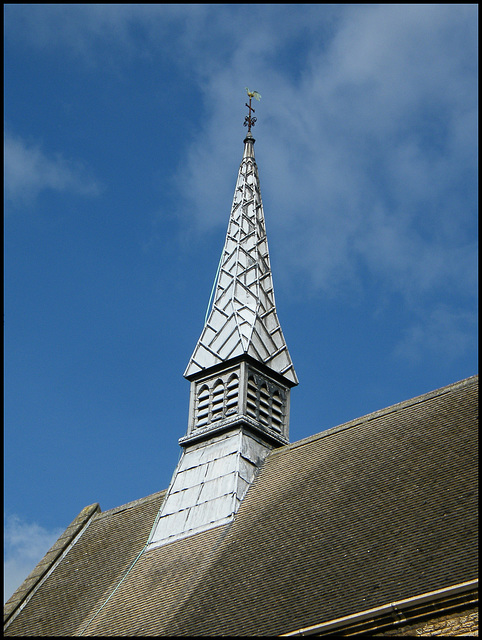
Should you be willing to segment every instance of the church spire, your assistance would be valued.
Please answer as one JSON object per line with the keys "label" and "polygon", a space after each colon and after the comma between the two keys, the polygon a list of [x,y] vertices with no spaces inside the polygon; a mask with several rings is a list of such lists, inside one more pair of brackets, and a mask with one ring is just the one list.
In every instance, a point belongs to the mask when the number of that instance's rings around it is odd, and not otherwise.
{"label": "church spire", "polygon": [[250,113],[245,122],[248,126],[248,133],[244,141],[244,154],[240,165],[212,309],[184,374],[188,379],[201,371],[243,354],[248,355],[285,377],[292,386],[298,382],[287,346],[277,317],[258,171],[254,154],[254,139],[250,131],[254,123]]}
{"label": "church spire", "polygon": [[213,305],[184,375],[191,382],[189,418],[187,434],[179,440],[183,451],[149,540],[149,549],[231,521],[263,461],[272,449],[288,443],[290,390],[298,382],[277,316],[257,167],[254,155],[254,140],[251,131],[255,121],[251,98],[259,99],[259,93],[249,92],[249,112],[244,125],[248,126],[215,292]]}

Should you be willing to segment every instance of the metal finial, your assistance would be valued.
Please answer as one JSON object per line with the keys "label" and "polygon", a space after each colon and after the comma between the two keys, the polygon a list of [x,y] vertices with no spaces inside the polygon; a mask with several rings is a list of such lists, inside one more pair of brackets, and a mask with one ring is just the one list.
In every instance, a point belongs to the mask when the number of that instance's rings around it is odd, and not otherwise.
{"label": "metal finial", "polygon": [[252,116],[252,113],[255,113],[255,109],[251,105],[252,100],[253,96],[258,102],[262,96],[256,91],[251,91],[246,87],[247,94],[249,98],[249,103],[245,103],[249,110],[249,114],[245,117],[244,126],[248,126],[248,133],[252,132],[251,131],[251,127],[255,125],[257,118]]}

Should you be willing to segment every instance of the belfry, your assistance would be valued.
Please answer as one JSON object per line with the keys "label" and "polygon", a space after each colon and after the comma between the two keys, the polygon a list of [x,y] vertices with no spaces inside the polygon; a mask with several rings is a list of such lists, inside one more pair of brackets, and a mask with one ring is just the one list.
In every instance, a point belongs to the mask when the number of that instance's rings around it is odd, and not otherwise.
{"label": "belfry", "polygon": [[245,122],[248,127],[241,164],[239,169],[223,252],[221,257],[212,307],[184,374],[191,384],[189,416],[187,434],[179,440],[183,451],[149,542],[150,548],[217,526],[232,519],[266,455],[275,447],[288,443],[290,390],[298,381],[277,316],[258,172],[254,152],[252,96],[259,99],[259,93],[249,92],[249,113]]}

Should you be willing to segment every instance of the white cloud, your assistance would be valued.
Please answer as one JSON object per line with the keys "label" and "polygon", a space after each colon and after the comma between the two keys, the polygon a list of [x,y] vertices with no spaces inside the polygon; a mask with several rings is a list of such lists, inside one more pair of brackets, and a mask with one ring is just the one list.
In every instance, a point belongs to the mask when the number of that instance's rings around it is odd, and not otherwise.
{"label": "white cloud", "polygon": [[[178,181],[186,187],[184,209],[187,219],[197,215],[201,224],[225,224],[234,184],[233,169],[241,154],[240,127],[244,114],[240,87],[255,86],[264,97],[257,107],[258,123],[254,130],[268,229],[283,256],[283,268],[299,282],[333,292],[345,287],[357,290],[361,281],[357,275],[360,263],[389,288],[408,299],[432,289],[455,287],[473,295],[476,269],[475,206],[477,135],[476,61],[477,57],[476,8],[453,5],[371,5],[341,9],[333,20],[323,46],[314,39],[307,48],[297,74],[285,73],[278,60],[287,50],[286,14],[273,11],[271,22],[252,19],[252,27],[232,42],[232,52],[221,68],[206,63],[202,87],[206,106],[204,128],[192,145]],[[302,20],[303,10],[287,31],[293,41],[309,28],[308,21],[323,23],[323,8]],[[459,262],[454,256],[469,256]]]}
{"label": "white cloud", "polygon": [[4,602],[8,599],[20,585],[62,533],[62,529],[47,530],[35,523],[27,523],[16,515],[10,515],[5,518],[4,531]]}
{"label": "white cloud", "polygon": [[25,204],[32,203],[41,191],[50,190],[59,192],[66,191],[86,196],[99,194],[99,185],[91,178],[86,176],[84,171],[81,167],[59,155],[48,157],[38,145],[29,144],[20,138],[12,135],[7,132],[4,138],[4,172],[5,196],[7,201],[13,204]]}
{"label": "white cloud", "polygon": [[465,354],[470,349],[475,351],[477,347],[474,331],[477,325],[477,319],[475,314],[454,310],[445,305],[440,305],[424,318],[414,323],[405,330],[403,338],[394,350],[394,354],[397,358],[414,363],[420,362],[422,358],[426,357],[427,352],[446,362]]}

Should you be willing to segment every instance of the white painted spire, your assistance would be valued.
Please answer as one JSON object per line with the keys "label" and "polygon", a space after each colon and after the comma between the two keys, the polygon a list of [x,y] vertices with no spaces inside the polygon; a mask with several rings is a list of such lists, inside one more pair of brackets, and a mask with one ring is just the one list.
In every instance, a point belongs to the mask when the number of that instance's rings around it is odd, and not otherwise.
{"label": "white painted spire", "polygon": [[254,154],[254,139],[249,131],[244,141],[244,152],[238,175],[224,249],[212,309],[184,374],[188,378],[194,374],[238,356],[246,354],[287,378],[293,385],[298,382],[283,334],[277,317],[258,172]]}

